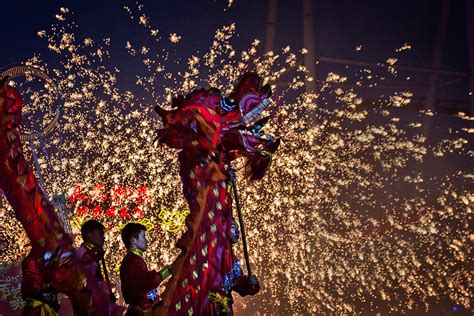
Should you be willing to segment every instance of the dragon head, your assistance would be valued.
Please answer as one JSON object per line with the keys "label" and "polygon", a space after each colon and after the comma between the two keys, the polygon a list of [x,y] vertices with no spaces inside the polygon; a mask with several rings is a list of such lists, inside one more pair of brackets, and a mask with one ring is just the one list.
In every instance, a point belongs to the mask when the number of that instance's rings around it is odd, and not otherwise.
{"label": "dragon head", "polygon": [[277,149],[280,142],[264,132],[262,128],[269,118],[262,118],[262,112],[272,103],[270,99],[272,92],[269,84],[262,85],[263,81],[259,75],[250,71],[242,75],[229,96],[224,98],[218,89],[213,88],[196,90],[184,96],[180,95],[172,100],[173,110],[165,110],[156,105],[156,110],[163,122],[164,127],[158,131],[158,139],[160,143],[164,143],[173,148],[185,149],[189,151],[196,150],[207,152],[215,152],[221,149],[219,154],[226,163],[240,157],[247,157],[248,176],[252,179],[258,179],[262,177],[270,164],[272,155]]}

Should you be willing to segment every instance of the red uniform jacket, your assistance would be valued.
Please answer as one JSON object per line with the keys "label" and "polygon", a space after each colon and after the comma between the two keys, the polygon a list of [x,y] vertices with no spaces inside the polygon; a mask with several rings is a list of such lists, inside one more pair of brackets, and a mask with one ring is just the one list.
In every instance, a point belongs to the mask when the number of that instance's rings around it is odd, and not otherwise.
{"label": "red uniform jacket", "polygon": [[152,299],[147,297],[147,293],[156,289],[162,281],[162,279],[158,271],[149,271],[145,262],[142,257],[129,251],[128,252],[121,263],[120,272],[121,286],[124,299],[126,303],[139,308],[144,311],[150,309],[152,306],[158,299],[157,295]]}
{"label": "red uniform jacket", "polygon": [[95,271],[91,274],[95,275],[98,281],[102,281],[103,278],[100,267],[100,261],[104,254],[103,250],[89,243],[83,243],[77,251],[76,256],[82,264],[86,266],[89,270]]}
{"label": "red uniform jacket", "polygon": [[[100,260],[103,255],[103,250],[85,242],[77,251],[76,256],[88,272],[89,277],[87,281],[87,286],[83,294],[85,297],[90,296],[89,311],[90,315],[109,315],[110,313],[112,303],[110,300],[110,294],[101,272],[100,265]],[[102,287],[104,290],[98,294],[91,296],[91,287]]]}

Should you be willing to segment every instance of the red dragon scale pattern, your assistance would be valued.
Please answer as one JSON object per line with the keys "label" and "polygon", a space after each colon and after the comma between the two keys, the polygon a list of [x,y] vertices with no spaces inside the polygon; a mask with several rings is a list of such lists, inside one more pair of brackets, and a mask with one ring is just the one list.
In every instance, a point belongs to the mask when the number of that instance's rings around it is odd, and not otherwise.
{"label": "red dragon scale pattern", "polygon": [[218,90],[213,88],[196,90],[185,96],[179,96],[173,100],[172,105],[175,109],[168,111],[157,106],[156,110],[162,119],[164,127],[158,131],[158,142],[179,150],[180,174],[183,185],[183,193],[189,204],[190,212],[186,220],[187,230],[178,242],[177,247],[181,249],[181,253],[172,265],[173,276],[166,287],[161,306],[154,310],[154,315],[200,315],[209,313],[209,303],[208,296],[211,291],[225,296],[222,287],[222,277],[229,271],[230,251],[229,233],[232,219],[232,202],[229,178],[226,167],[233,160],[239,157],[246,157],[247,174],[250,179],[261,179],[271,162],[271,156],[278,148],[279,142],[263,132],[262,127],[268,119],[260,119],[261,113],[270,103],[271,90],[269,85],[262,86],[262,80],[256,73],[245,73],[240,79],[229,97],[224,98]]}

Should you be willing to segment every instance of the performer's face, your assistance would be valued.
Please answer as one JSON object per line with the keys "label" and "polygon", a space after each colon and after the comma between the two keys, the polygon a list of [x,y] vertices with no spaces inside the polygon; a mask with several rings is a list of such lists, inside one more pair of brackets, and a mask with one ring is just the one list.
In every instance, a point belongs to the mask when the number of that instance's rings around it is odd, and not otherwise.
{"label": "performer's face", "polygon": [[230,232],[230,236],[229,236],[231,244],[235,244],[238,241],[239,237],[240,234],[238,225],[236,221],[234,220],[232,220],[231,228]]}
{"label": "performer's face", "polygon": [[91,243],[97,247],[102,248],[103,248],[105,240],[104,230],[95,230],[89,234],[89,238]]}
{"label": "performer's face", "polygon": [[145,236],[145,231],[141,230],[138,236],[139,237],[135,239],[135,247],[140,250],[142,251],[146,251],[147,247],[147,240]]}

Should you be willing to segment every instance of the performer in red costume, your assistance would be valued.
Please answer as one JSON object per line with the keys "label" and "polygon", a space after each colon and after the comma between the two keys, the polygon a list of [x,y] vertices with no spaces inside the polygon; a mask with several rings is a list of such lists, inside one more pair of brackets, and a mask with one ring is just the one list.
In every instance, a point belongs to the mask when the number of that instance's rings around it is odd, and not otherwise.
{"label": "performer in red costume", "polygon": [[[104,315],[115,314],[115,310],[119,308],[115,303],[116,299],[111,290],[111,286],[108,277],[104,256],[105,252],[103,248],[105,240],[104,232],[105,228],[101,223],[95,220],[89,220],[82,225],[81,230],[81,234],[84,242],[78,250],[76,256],[79,262],[83,264],[87,272],[88,278],[86,289],[84,290],[85,294],[92,293],[92,286],[104,288],[103,290],[92,296],[90,310],[91,315]],[[106,277],[104,280],[104,274]]]}
{"label": "performer in red costume", "polygon": [[240,296],[244,297],[248,295],[254,295],[258,293],[260,289],[259,281],[255,275],[248,276],[244,275],[239,260],[233,252],[232,247],[239,239],[240,234],[238,224],[233,218],[229,235],[230,245],[223,251],[231,254],[229,255],[224,255],[223,258],[231,258],[231,260],[226,260],[222,262],[224,272],[225,271],[229,271],[222,279],[221,287],[209,292],[209,302],[210,300],[208,315],[233,315],[232,307],[233,303],[232,291],[237,292]]}
{"label": "performer in red costume", "polygon": [[103,247],[105,240],[104,232],[105,228],[101,223],[95,220],[90,220],[81,225],[81,234],[83,242],[76,254],[80,261],[81,262],[88,266],[91,265],[94,270],[94,274],[97,278],[97,280],[104,280],[103,276],[100,269],[100,262],[104,255],[104,251]]}
{"label": "performer in red costume", "polygon": [[145,316],[152,315],[152,308],[154,303],[158,302],[159,296],[157,288],[164,279],[170,275],[170,269],[166,267],[160,271],[148,270],[146,263],[143,258],[143,254],[147,248],[147,240],[145,236],[146,229],[143,225],[136,223],[129,223],[122,229],[122,239],[127,249],[127,253],[122,261],[120,269],[121,286],[124,299],[128,305],[127,316]]}
{"label": "performer in red costume", "polygon": [[25,257],[22,263],[22,273],[21,290],[22,298],[25,302],[25,306],[22,313],[23,316],[56,316],[60,306],[58,303],[57,291],[52,284],[46,284],[41,276],[39,268],[35,259],[30,253],[27,257]]}

